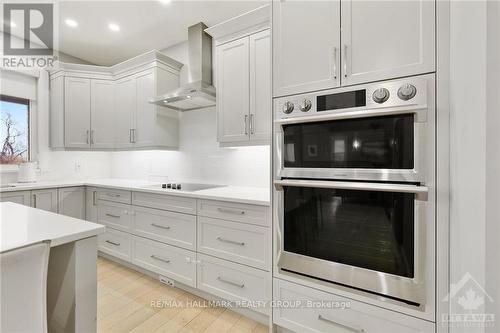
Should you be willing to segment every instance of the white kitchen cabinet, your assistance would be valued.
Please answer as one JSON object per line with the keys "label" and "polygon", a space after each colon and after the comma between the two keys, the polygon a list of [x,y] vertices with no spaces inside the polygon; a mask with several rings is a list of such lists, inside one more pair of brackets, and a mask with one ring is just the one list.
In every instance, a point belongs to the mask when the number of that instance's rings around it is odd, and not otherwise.
{"label": "white kitchen cabinet", "polygon": [[340,56],[340,1],[288,1],[272,1],[273,15],[273,93],[275,97],[336,87],[340,86]]}
{"label": "white kitchen cabinet", "polygon": [[435,56],[435,1],[420,0],[400,1],[366,1],[342,0],[341,12],[342,24],[342,66],[343,70],[342,85],[349,85],[431,72],[435,70],[434,60]]}
{"label": "white kitchen cabinet", "polygon": [[249,91],[250,87],[249,64],[249,38],[246,37],[221,45],[217,47],[217,98],[218,136],[218,141],[222,143],[229,142],[249,141],[249,104],[250,100]]}
{"label": "white kitchen cabinet", "polygon": [[117,81],[115,85],[115,91],[116,95],[115,104],[115,148],[129,148],[133,146],[132,135],[136,106],[136,93],[135,95],[136,83],[134,77],[127,77]]}
{"label": "white kitchen cabinet", "polygon": [[85,212],[86,208],[85,203],[85,187],[71,187],[67,188],[58,188],[58,213],[64,215],[80,219],[85,219]]}
{"label": "white kitchen cabinet", "polygon": [[269,143],[271,130],[271,54],[270,31],[266,30],[217,46],[217,105],[218,127],[218,141],[226,145],[230,143],[245,143],[256,144]]}
{"label": "white kitchen cabinet", "polygon": [[90,79],[70,77],[65,77],[64,98],[64,127],[65,147],[70,148],[90,148],[90,123],[91,105],[90,101],[91,91],[91,86]]}
{"label": "white kitchen cabinet", "polygon": [[91,128],[90,139],[92,148],[100,149],[105,148],[114,148],[114,132],[115,128],[114,103],[114,82],[110,80],[91,80]]}
{"label": "white kitchen cabinet", "polygon": [[50,103],[49,131],[49,143],[51,148],[58,149],[64,148],[65,144],[64,135],[64,129],[65,125],[64,120],[64,92],[65,80],[64,76],[60,76],[50,80],[49,105]]}
{"label": "white kitchen cabinet", "polygon": [[57,213],[58,211],[58,189],[41,189],[39,190],[35,190],[31,191],[31,205],[32,207],[52,212]]}
{"label": "white kitchen cabinet", "polygon": [[17,203],[22,205],[29,206],[31,205],[30,196],[30,191],[15,191],[13,192],[6,192],[0,193],[0,202],[10,202]]}

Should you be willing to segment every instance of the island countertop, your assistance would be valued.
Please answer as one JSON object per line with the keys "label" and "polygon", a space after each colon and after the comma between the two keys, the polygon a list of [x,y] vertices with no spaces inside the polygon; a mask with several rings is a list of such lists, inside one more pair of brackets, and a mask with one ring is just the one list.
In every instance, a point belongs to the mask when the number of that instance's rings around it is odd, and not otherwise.
{"label": "island countertop", "polygon": [[101,225],[33,208],[22,205],[9,202],[2,202],[0,205],[0,253],[14,248],[38,242],[49,240],[52,247],[94,236],[104,232],[105,227]]}

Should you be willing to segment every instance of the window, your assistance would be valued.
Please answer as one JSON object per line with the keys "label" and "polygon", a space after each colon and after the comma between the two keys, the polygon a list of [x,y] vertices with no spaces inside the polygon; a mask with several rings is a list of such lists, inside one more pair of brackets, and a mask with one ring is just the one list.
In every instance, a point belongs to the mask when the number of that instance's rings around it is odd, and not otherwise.
{"label": "window", "polygon": [[0,139],[1,141],[0,164],[17,164],[28,161],[30,157],[30,100],[4,95],[0,95]]}

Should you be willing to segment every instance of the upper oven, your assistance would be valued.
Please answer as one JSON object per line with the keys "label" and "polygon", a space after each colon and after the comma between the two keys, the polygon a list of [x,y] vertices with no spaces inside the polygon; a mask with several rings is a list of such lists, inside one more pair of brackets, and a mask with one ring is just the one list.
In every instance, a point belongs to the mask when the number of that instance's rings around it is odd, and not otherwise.
{"label": "upper oven", "polygon": [[275,175],[280,178],[339,179],[425,183],[428,151],[430,142],[426,142],[425,138],[433,135],[434,104],[430,97],[434,88],[434,79],[432,75],[422,76],[292,96],[276,99],[274,103]]}

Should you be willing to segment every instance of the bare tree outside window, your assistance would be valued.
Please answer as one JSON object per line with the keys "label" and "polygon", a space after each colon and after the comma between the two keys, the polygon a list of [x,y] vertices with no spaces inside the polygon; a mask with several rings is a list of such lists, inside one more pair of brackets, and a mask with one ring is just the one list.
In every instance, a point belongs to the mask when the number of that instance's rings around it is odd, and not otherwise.
{"label": "bare tree outside window", "polygon": [[0,95],[0,142],[1,146],[0,157],[0,164],[17,164],[28,161],[30,156],[29,123],[29,100],[12,97],[10,96]]}

